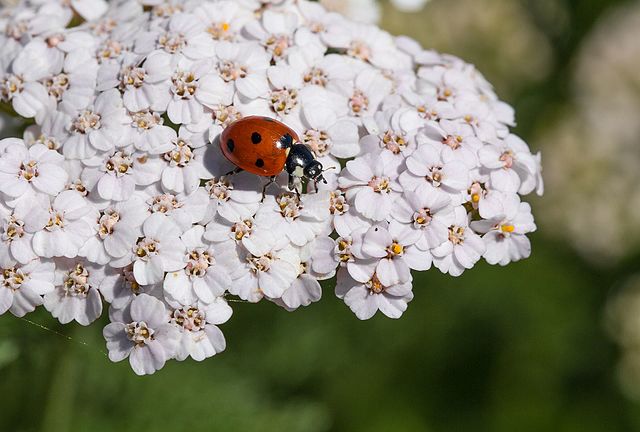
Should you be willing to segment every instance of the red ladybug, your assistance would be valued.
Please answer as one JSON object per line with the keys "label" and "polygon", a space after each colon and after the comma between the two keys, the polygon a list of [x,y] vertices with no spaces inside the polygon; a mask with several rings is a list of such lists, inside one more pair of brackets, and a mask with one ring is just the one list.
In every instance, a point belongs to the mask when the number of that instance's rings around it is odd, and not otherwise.
{"label": "red ladybug", "polygon": [[236,173],[244,170],[257,175],[274,178],[285,169],[289,175],[289,189],[294,190],[295,179],[307,178],[315,182],[320,181],[326,182],[322,174],[323,170],[322,164],[316,160],[312,153],[300,140],[298,136],[291,128],[280,122],[269,117],[251,116],[236,121],[229,125],[221,134],[220,145],[224,156],[237,167],[232,173]]}

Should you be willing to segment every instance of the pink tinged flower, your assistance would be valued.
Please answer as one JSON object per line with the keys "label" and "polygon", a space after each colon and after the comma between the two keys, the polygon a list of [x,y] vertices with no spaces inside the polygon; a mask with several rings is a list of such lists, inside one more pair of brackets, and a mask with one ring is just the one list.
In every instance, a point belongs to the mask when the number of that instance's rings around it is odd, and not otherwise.
{"label": "pink tinged flower", "polygon": [[399,195],[401,188],[397,182],[399,161],[389,153],[384,152],[378,155],[374,154],[368,154],[347,162],[346,168],[339,179],[339,186],[346,190],[347,201],[355,205],[355,209],[364,217],[377,221],[385,220],[391,213],[395,202]]}
{"label": "pink tinged flower", "polygon": [[167,297],[183,304],[190,304],[200,301],[209,304],[218,297],[222,296],[231,285],[232,281],[224,265],[224,259],[222,264],[218,263],[218,258],[221,254],[216,252],[212,246],[203,242],[204,226],[197,225],[183,234],[181,238],[186,248],[185,260],[186,264],[185,268],[177,271],[168,273],[164,280],[164,289]]}
{"label": "pink tinged flower", "polygon": [[444,273],[448,273],[452,276],[460,276],[465,270],[473,267],[486,251],[486,247],[482,239],[469,227],[468,218],[464,207],[459,206],[454,209],[455,215],[454,223],[448,228],[448,238],[446,242],[432,250],[434,266]]}
{"label": "pink tinged flower", "polygon": [[176,360],[182,361],[189,357],[197,361],[202,361],[223,351],[226,347],[226,342],[223,334],[217,325],[227,322],[232,314],[232,309],[223,298],[217,298],[212,303],[208,304],[198,302],[190,305],[182,305],[176,304],[175,308],[171,314],[170,322],[180,330],[180,341],[176,353]]}
{"label": "pink tinged flower", "polygon": [[486,250],[483,256],[488,263],[493,265],[498,264],[503,265],[530,257],[531,245],[525,234],[535,231],[536,227],[531,212],[531,206],[527,203],[522,203],[517,194],[502,194],[502,209],[500,215],[488,220],[472,221],[471,226],[476,232],[483,233],[483,239],[486,246]]}
{"label": "pink tinged flower", "polygon": [[177,271],[185,267],[186,247],[180,238],[181,230],[173,220],[161,214],[154,214],[147,219],[143,226],[143,235],[133,248],[134,260],[134,275],[136,280],[143,285],[158,283],[163,280],[165,272],[172,272]]}
{"label": "pink tinged flower", "polygon": [[63,153],[67,158],[76,159],[85,159],[93,156],[98,152],[106,152],[111,151],[121,143],[121,139],[125,137],[125,126],[128,122],[120,94],[115,88],[104,92],[98,96],[93,104],[79,110],[61,104],[62,109],[72,117],[68,130],[71,135],[63,147]]}
{"label": "pink tinged flower", "polygon": [[36,259],[25,265],[5,263],[1,266],[0,273],[0,316],[9,310],[15,316],[21,317],[30,312],[34,311],[37,306],[43,304],[42,296],[54,290],[54,273],[55,267],[53,262],[48,261],[46,262]]}
{"label": "pink tinged flower", "polygon": [[133,271],[133,264],[120,268],[106,268],[105,275],[99,286],[99,290],[105,300],[111,305],[110,314],[112,321],[117,321],[124,312],[130,305],[133,299],[142,294],[147,294],[162,300],[164,297],[161,283],[156,284],[142,285],[136,280]]}
{"label": "pink tinged flower", "polygon": [[413,299],[412,286],[411,279],[404,283],[389,285],[385,285],[381,282],[376,273],[370,274],[368,279],[364,281],[360,281],[353,279],[349,273],[344,271],[338,272],[336,287],[336,296],[343,299],[346,305],[351,309],[358,319],[365,320],[372,318],[378,310],[388,317],[395,319],[399,318],[407,308],[407,303]]}
{"label": "pink tinged flower", "polygon": [[428,185],[413,191],[408,191],[404,193],[402,198],[397,201],[397,205],[393,213],[394,219],[419,233],[415,246],[422,250],[430,250],[443,244],[448,239],[448,228],[453,224],[454,214],[450,196]]}
{"label": "pink tinged flower", "polygon": [[387,286],[406,282],[411,279],[410,270],[427,270],[431,267],[432,257],[430,253],[419,249],[415,246],[419,233],[404,225],[392,222],[388,227],[380,226],[371,227],[362,238],[361,251],[364,256],[379,260],[375,270],[381,282]]}
{"label": "pink tinged flower", "polygon": [[256,255],[248,251],[240,251],[239,259],[241,263],[232,273],[233,283],[229,289],[229,292],[251,302],[258,302],[263,297],[280,298],[297,278],[300,264],[300,256],[293,247],[272,235],[267,244],[268,251],[260,255]]}
{"label": "pink tinged flower", "polygon": [[407,171],[403,172],[400,177],[400,182],[405,189],[411,191],[429,185],[456,197],[469,186],[469,170],[463,162],[456,160],[445,161],[442,156],[442,145],[430,143],[422,143],[406,160]]}
{"label": "pink tinged flower", "polygon": [[483,144],[476,136],[472,127],[465,122],[457,121],[451,121],[442,119],[439,123],[430,123],[426,126],[424,133],[429,139],[444,145],[442,149],[442,158],[444,161],[457,160],[463,162],[469,169],[473,169],[479,165],[477,154],[478,150],[482,148]]}
{"label": "pink tinged flower", "polygon": [[75,321],[82,325],[87,326],[98,318],[102,312],[102,300],[98,288],[104,276],[104,268],[87,262],[79,258],[70,259],[65,258],[56,260],[55,285],[56,289],[44,296],[44,307],[63,324]]}
{"label": "pink tinged flower", "polygon": [[536,179],[540,167],[525,142],[515,135],[509,135],[505,140],[495,144],[486,144],[479,152],[480,163],[490,173],[490,184],[491,188],[508,193],[528,194],[534,190],[536,186]]}
{"label": "pink tinged flower", "polygon": [[289,192],[284,192],[272,198],[271,196],[265,200],[256,215],[256,221],[260,226],[270,230],[278,237],[286,237],[295,245],[299,247],[303,246],[315,239],[328,225],[329,213],[328,209],[329,193],[306,194],[298,196]]}
{"label": "pink tinged flower", "polygon": [[71,258],[76,257],[80,249],[89,238],[95,234],[94,225],[97,218],[97,212],[91,205],[85,197],[75,190],[68,190],[59,194],[53,201],[48,209],[34,208],[32,212],[24,218],[26,223],[35,233],[32,242],[34,252],[40,256],[48,258],[55,257],[66,257]]}
{"label": "pink tinged flower", "polygon": [[270,57],[259,44],[251,42],[233,44],[228,42],[220,42],[216,47],[216,54],[218,58],[218,63],[217,67],[219,75],[227,84],[230,88],[234,89],[243,97],[249,99],[254,99],[265,95],[269,90],[266,71],[270,64]]}
{"label": "pink tinged flower", "polygon": [[371,116],[378,110],[383,101],[392,91],[392,82],[378,71],[372,68],[367,68],[358,73],[353,81],[337,81],[330,83],[328,89],[342,95],[345,99],[349,115],[357,122],[361,122],[363,118]]}
{"label": "pink tinged flower", "polygon": [[31,245],[33,234],[27,231],[24,219],[30,210],[28,205],[20,205],[14,209],[7,208],[0,202],[0,266],[6,266],[14,262],[26,264],[37,257]]}
{"label": "pink tinged flower", "polygon": [[129,251],[142,232],[141,227],[148,215],[144,202],[138,197],[133,197],[127,201],[114,204],[101,211],[96,222],[96,235],[90,238],[79,250],[79,255],[87,258],[90,262],[103,265],[110,263],[114,259],[124,257]]}
{"label": "pink tinged flower", "polygon": [[141,294],[132,301],[129,312],[124,318],[124,322],[113,322],[104,327],[103,334],[106,340],[110,360],[116,362],[121,361],[128,357],[131,366],[135,373],[139,375],[151,374],[163,367],[166,361],[172,358],[176,353],[180,340],[180,332],[176,325],[169,323],[169,314],[163,302],[146,294]]}
{"label": "pink tinged flower", "polygon": [[22,140],[12,140],[2,140],[7,146],[0,156],[0,191],[11,197],[20,197],[33,192],[42,193],[55,196],[63,189],[69,177],[61,165],[63,157],[55,151],[50,150],[42,144],[36,144],[27,149]]}

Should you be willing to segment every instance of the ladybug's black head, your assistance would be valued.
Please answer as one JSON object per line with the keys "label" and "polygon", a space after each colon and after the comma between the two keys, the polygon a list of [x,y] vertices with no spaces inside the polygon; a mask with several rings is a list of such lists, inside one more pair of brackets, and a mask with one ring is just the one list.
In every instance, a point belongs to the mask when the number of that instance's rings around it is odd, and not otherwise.
{"label": "ladybug's black head", "polygon": [[318,181],[322,181],[326,183],[326,181],[322,175],[323,171],[323,166],[318,160],[314,160],[308,164],[304,169],[304,175],[311,180]]}

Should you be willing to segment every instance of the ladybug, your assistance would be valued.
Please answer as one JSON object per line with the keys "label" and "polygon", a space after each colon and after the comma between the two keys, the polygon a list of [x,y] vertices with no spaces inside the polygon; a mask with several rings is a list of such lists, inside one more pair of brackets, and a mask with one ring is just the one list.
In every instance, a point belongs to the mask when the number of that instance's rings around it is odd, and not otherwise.
{"label": "ladybug", "polygon": [[298,192],[295,187],[296,181],[300,181],[304,178],[309,180],[327,182],[323,176],[323,167],[306,145],[302,144],[297,134],[288,126],[272,118],[259,116],[249,116],[231,123],[222,133],[220,141],[221,150],[225,157],[237,167],[227,175],[245,171],[258,175],[271,178],[269,184],[275,181],[275,177],[286,169],[289,176],[289,189]]}

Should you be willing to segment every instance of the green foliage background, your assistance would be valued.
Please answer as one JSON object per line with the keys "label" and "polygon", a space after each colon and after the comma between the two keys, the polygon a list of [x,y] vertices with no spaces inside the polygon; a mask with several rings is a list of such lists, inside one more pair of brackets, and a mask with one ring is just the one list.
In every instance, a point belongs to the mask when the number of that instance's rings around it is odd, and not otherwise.
{"label": "green foliage background", "polygon": [[[203,363],[173,361],[153,377],[135,377],[126,362],[114,364],[106,359],[99,322],[86,329],[77,325],[61,326],[43,310],[26,317],[66,336],[58,335],[10,315],[0,316],[0,431],[231,431],[284,431],[291,432],[356,431],[592,432],[640,430],[640,409],[619,392],[615,379],[615,364],[620,354],[604,333],[601,313],[607,296],[638,267],[638,255],[613,268],[600,269],[580,259],[569,246],[553,239],[541,228],[532,238],[533,258],[501,269],[483,264],[455,279],[432,271],[415,275],[415,299],[400,321],[379,317],[360,323],[326,285],[322,302],[292,315],[266,302],[256,305],[234,303],[235,316],[222,327],[229,343],[226,352]],[[430,9],[416,15],[399,14],[386,5],[382,26],[393,32],[410,34],[429,46],[432,39],[439,40],[434,48],[460,55],[478,66],[516,108],[520,134],[529,139],[543,125],[546,114],[562,107],[568,97],[571,65],[582,39],[605,12],[623,0],[512,0],[524,8],[538,30],[548,38],[551,47],[548,74],[542,79],[519,82],[501,81],[501,53],[475,38],[464,45],[449,45],[446,38],[432,38],[442,29],[423,26]],[[564,10],[563,26],[547,14],[549,1]],[[491,8],[495,0],[476,0]],[[456,17],[439,25],[455,25]],[[456,0],[432,0],[436,3]]]}

